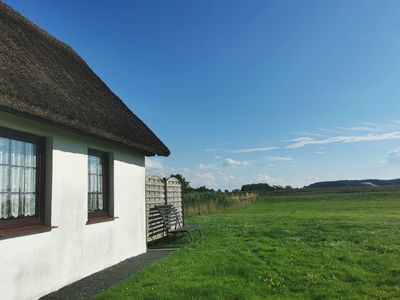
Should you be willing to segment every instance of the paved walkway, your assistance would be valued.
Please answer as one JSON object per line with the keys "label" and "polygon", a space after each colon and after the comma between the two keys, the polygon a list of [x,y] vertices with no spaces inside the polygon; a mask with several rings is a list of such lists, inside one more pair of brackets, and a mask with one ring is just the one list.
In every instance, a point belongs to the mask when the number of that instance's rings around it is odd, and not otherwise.
{"label": "paved walkway", "polygon": [[173,251],[170,250],[149,250],[147,253],[128,259],[116,265],[82,279],[46,296],[40,298],[46,300],[59,299],[88,299],[108,288],[114,285],[156,261],[168,255]]}

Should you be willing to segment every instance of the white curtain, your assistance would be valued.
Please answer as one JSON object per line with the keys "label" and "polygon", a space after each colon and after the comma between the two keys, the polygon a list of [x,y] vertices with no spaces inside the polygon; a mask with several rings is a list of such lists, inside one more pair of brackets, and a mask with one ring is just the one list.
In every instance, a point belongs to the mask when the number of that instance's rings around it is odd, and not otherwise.
{"label": "white curtain", "polygon": [[8,219],[35,215],[36,195],[36,174],[37,170],[36,163],[36,145],[31,143],[0,137],[0,219]]}
{"label": "white curtain", "polygon": [[102,158],[98,156],[92,155],[88,155],[88,165],[89,169],[88,180],[89,184],[88,203],[88,208],[89,212],[95,212],[93,211],[103,210],[104,206],[103,191],[103,173]]}

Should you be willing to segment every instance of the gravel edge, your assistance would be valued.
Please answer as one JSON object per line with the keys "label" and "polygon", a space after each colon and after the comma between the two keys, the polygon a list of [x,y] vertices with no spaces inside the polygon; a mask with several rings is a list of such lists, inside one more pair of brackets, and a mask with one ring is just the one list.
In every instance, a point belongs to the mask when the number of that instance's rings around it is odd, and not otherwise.
{"label": "gravel edge", "polygon": [[173,250],[162,249],[160,250],[149,250],[148,252],[135,257],[130,258],[122,262],[77,281],[45,296],[39,299],[47,300],[60,299],[66,300],[88,299],[108,288],[113,286],[119,282],[125,279],[158,260],[159,260],[173,252]]}

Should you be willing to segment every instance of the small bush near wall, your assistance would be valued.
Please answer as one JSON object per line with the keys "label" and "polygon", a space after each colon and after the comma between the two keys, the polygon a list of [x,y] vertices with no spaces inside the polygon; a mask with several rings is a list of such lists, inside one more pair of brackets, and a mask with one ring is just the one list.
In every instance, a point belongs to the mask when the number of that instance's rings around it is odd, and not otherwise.
{"label": "small bush near wall", "polygon": [[196,215],[200,215],[224,211],[231,208],[242,207],[249,205],[253,203],[257,200],[257,193],[238,192],[240,193],[227,193],[210,191],[202,192],[193,191],[183,194],[183,201],[185,216]]}

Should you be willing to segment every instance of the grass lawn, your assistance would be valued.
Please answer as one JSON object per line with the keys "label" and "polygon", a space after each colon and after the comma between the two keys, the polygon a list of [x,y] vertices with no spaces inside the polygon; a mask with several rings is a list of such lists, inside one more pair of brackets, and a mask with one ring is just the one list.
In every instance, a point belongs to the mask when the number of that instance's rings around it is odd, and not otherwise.
{"label": "grass lawn", "polygon": [[189,244],[185,238],[178,242],[186,245],[180,250],[97,296],[96,299],[296,299],[400,299],[400,192],[380,192],[375,193],[297,195],[266,197],[249,207],[211,215],[191,217],[187,222],[202,224],[203,238],[195,237],[195,241]]}

